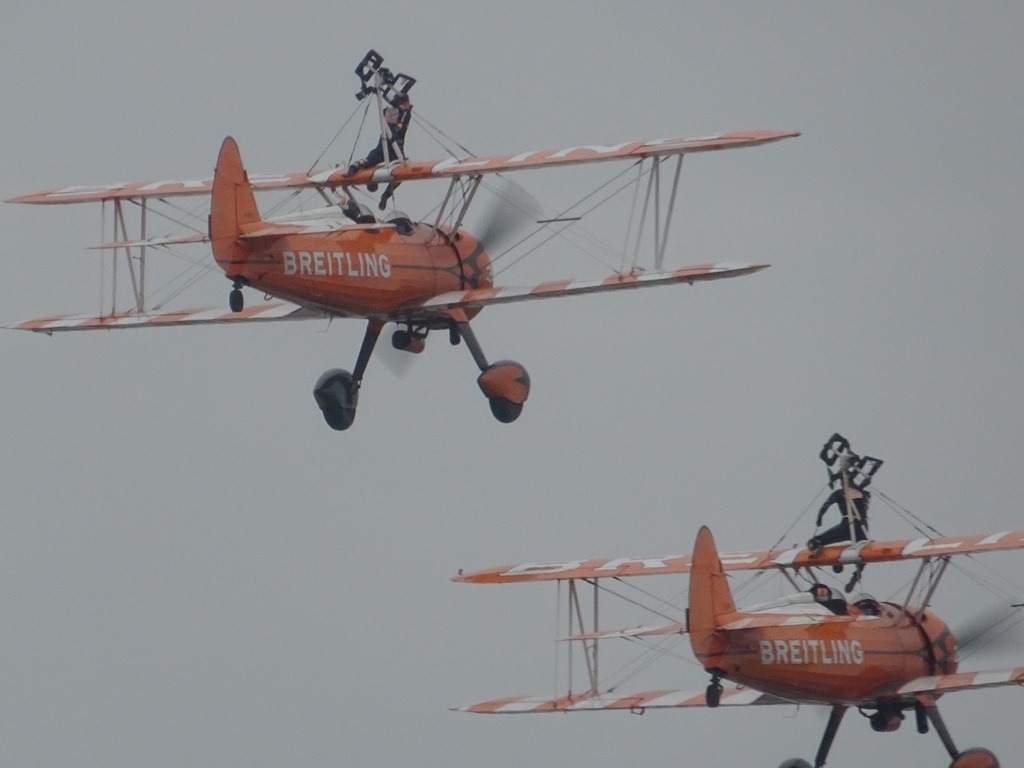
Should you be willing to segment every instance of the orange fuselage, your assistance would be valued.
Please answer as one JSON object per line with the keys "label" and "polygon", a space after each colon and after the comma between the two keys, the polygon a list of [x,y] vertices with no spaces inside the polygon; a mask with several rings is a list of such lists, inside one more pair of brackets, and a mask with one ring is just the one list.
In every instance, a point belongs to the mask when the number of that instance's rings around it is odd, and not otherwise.
{"label": "orange fuselage", "polygon": [[919,622],[895,605],[883,602],[879,616],[866,621],[854,614],[846,620],[819,624],[733,629],[714,633],[707,655],[702,658],[705,668],[720,668],[730,680],[791,700],[856,703],[871,699],[882,686],[930,675],[956,672],[955,642],[947,626],[927,610]]}
{"label": "orange fuselage", "polygon": [[[490,259],[480,244],[473,236],[460,232],[452,236],[448,229],[413,223],[405,235],[391,226],[372,227],[356,226],[325,233],[300,233],[250,237],[237,240],[230,252],[219,254],[218,263],[230,278],[240,277],[257,289],[281,298],[324,309],[335,315],[384,318],[401,317],[403,308],[445,292],[491,287]],[[242,234],[257,233],[261,224],[243,226]]]}

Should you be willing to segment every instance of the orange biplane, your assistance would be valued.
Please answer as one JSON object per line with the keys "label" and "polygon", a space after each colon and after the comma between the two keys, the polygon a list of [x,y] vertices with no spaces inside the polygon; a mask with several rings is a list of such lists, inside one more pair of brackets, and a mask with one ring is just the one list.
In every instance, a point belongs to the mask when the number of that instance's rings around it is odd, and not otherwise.
{"label": "orange biplane", "polygon": [[[367,327],[353,372],[330,369],[316,383],[313,393],[327,423],[339,431],[353,424],[362,378],[380,333],[387,322],[398,325],[390,340],[395,349],[420,353],[430,330],[447,330],[452,345],[464,340],[480,372],[478,383],[499,422],[512,422],[519,416],[531,386],[526,370],[515,361],[488,361],[470,326],[470,320],[486,305],[732,277],[753,273],[768,265],[711,263],[668,270],[661,268],[682,162],[685,154],[759,145],[798,135],[789,131],[743,131],[695,138],[671,138],[480,157],[467,157],[421,162],[398,157],[383,164],[353,171],[340,168],[272,176],[247,176],[234,140],[223,141],[213,179],[67,187],[14,198],[8,202],[47,204],[91,202],[112,203],[114,238],[99,247],[112,252],[109,303],[96,315],[53,315],[12,326],[48,334],[64,331],[343,317],[366,319]],[[635,261],[617,273],[597,280],[554,280],[527,287],[494,286],[488,242],[462,229],[465,216],[483,178],[516,170],[575,165],[613,160],[631,161],[639,166],[636,184],[647,181],[639,235],[645,221],[653,225],[654,271],[638,269]],[[146,258],[155,249],[209,241],[215,261],[231,282],[228,311],[212,308],[169,311],[149,306],[146,294]],[[430,179],[450,182],[436,214],[415,222],[397,211],[381,221],[355,198],[365,188]],[[151,238],[146,232],[158,205],[172,206],[160,214],[180,223],[182,211],[170,201],[186,195],[209,195],[210,211],[206,232],[193,225],[190,235]],[[375,94],[381,116],[382,146],[388,129],[383,116],[389,102],[416,81],[403,75],[392,75],[371,50],[357,70],[365,87],[360,96]],[[253,195],[254,190],[313,190],[330,206],[271,218],[262,217]],[[667,206],[662,203],[660,166],[673,156],[677,161]],[[244,307],[242,289],[246,287],[285,301]],[[535,222],[540,231],[572,226],[580,216]],[[130,238],[124,210],[134,205],[139,210],[138,236]],[[118,263],[122,293],[130,283],[130,308],[118,310]]]}
{"label": "orange biplane", "polygon": [[[927,607],[952,556],[1024,548],[1024,531],[960,537],[834,544],[817,551],[801,548],[719,555],[710,530],[702,527],[691,555],[521,564],[458,574],[456,582],[494,584],[552,581],[568,584],[569,692],[562,697],[508,697],[457,707],[459,711],[493,714],[626,710],[642,714],[646,709],[797,704],[827,705],[831,713],[812,766],[823,767],[841,721],[848,708],[855,706],[877,732],[895,731],[902,723],[905,711],[913,711],[920,734],[934,728],[951,758],[951,768],[991,768],[999,763],[988,749],[958,750],[935,704],[944,693],[1024,683],[1024,667],[997,671],[959,672],[957,641],[947,624]],[[644,642],[673,635],[688,635],[694,655],[712,680],[704,691],[656,690],[625,694],[602,685],[598,672],[598,642],[614,637]],[[597,625],[599,592],[617,594],[605,585],[640,576],[689,573],[689,604],[682,621],[603,632]],[[904,602],[882,602],[864,594],[847,601],[821,582],[817,568],[919,560],[920,568]],[[746,608],[737,608],[727,575],[737,571],[781,572],[799,592]],[[582,692],[572,691],[572,647],[581,643],[588,687]],[[580,584],[593,586],[592,627],[588,621]],[[811,764],[800,758],[785,761],[780,768],[810,768]],[[803,571],[812,587],[801,591],[793,576]],[[650,610],[668,619],[664,600]]]}

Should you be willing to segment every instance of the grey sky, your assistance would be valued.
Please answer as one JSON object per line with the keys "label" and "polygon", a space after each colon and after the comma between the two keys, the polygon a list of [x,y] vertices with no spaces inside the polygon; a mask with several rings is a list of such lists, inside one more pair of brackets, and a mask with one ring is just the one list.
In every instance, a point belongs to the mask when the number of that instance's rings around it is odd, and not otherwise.
{"label": "grey sky", "polygon": [[[888,494],[946,533],[1021,529],[1019,479],[1024,411],[1020,394],[1024,217],[1020,129],[1024,121],[1024,7],[1017,3],[611,3],[571,4],[182,2],[61,4],[7,0],[0,29],[2,197],[68,184],[201,176],[211,171],[221,138],[234,134],[251,171],[305,170],[353,108],[354,66],[369,46],[420,80],[413,93],[417,111],[479,153],[755,128],[800,129],[798,140],[687,159],[672,262],[771,261],[769,271],[723,283],[489,309],[473,324],[488,355],[525,364],[534,386],[522,420],[507,428],[491,419],[467,351],[435,338],[404,382],[371,362],[353,430],[338,435],[325,427],[309,392],[324,368],[352,367],[362,330],[356,322],[62,336],[3,335],[0,578],[0,739],[7,764],[23,766],[468,766],[682,764],[776,765],[788,756],[812,756],[825,721],[807,709],[491,718],[450,713],[446,707],[486,697],[551,691],[554,589],[451,585],[456,569],[524,560],[687,551],[702,523],[730,550],[770,545],[825,485],[817,448],[835,429],[887,462],[876,482]],[[0,221],[6,244],[2,323],[96,307],[97,210],[2,205]],[[950,696],[941,707],[958,744],[989,746],[1009,765],[1024,751],[1018,690]],[[851,716],[838,735],[829,768],[892,760],[923,767],[948,763],[935,735],[875,734]],[[594,179],[548,171],[516,177],[550,206],[588,190]],[[954,572],[935,604],[953,624],[988,596]],[[667,658],[635,686],[701,688],[707,680],[696,666]],[[520,275],[600,277],[598,263],[566,271],[556,246],[534,257]],[[225,302],[228,282],[211,276],[179,305]],[[875,568],[866,586],[888,598],[909,573]],[[903,537],[911,532],[879,507],[872,533]],[[1019,584],[1024,574],[1020,556],[986,560]],[[441,154],[415,126],[406,146],[419,157]],[[621,235],[627,204],[594,227]]]}

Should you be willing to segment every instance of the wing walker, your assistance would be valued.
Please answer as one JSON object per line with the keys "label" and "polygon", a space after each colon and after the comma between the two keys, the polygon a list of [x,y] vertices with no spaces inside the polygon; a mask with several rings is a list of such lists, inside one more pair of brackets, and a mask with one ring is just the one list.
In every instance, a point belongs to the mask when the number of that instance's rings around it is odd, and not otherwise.
{"label": "wing walker", "polygon": [[[959,749],[936,706],[943,694],[1024,683],[1024,667],[992,671],[962,672],[957,665],[958,642],[949,626],[929,608],[951,558],[1024,548],[1024,530],[966,536],[887,541],[854,540],[813,549],[803,547],[721,555],[708,527],[701,527],[690,555],[529,563],[459,573],[453,581],[477,584],[506,584],[547,581],[566,586],[568,598],[568,691],[563,696],[507,697],[457,707],[459,711],[487,714],[577,712],[624,710],[641,714],[648,709],[812,704],[829,707],[829,719],[812,765],[823,767],[846,711],[854,707],[876,732],[896,731],[910,712],[920,734],[934,730],[952,761],[949,768],[991,768],[1000,764],[988,749]],[[703,692],[665,689],[627,693],[605,687],[599,674],[598,644],[613,638],[637,642],[672,635],[687,635],[696,660],[712,678]],[[688,605],[680,621],[605,631],[598,626],[599,596],[612,586],[641,576],[689,574]],[[920,563],[915,577],[903,601],[885,602],[862,593],[845,600],[823,582],[823,572],[851,566],[859,570],[869,564],[901,561]],[[836,434],[822,452],[833,480],[845,488],[867,488],[880,460],[864,461],[849,451],[849,443]],[[797,591],[780,599],[739,608],[728,577],[741,572],[782,574]],[[584,681],[583,691],[573,687],[573,646],[582,646]],[[782,763],[781,768],[810,768],[812,764],[798,757]],[[584,592],[589,585],[594,595],[589,617]],[[664,602],[650,610],[669,618]],[[811,588],[801,588],[797,576],[808,580]]]}
{"label": "wing walker", "polygon": [[[360,318],[367,323],[353,371],[330,369],[315,382],[314,397],[328,425],[339,431],[352,426],[364,375],[383,327],[394,323],[391,346],[406,353],[420,353],[431,330],[445,332],[453,345],[464,341],[479,371],[477,382],[497,420],[506,423],[517,420],[530,393],[530,377],[521,363],[488,358],[469,323],[482,309],[492,305],[670,284],[687,284],[751,274],[767,264],[710,263],[670,269],[663,266],[684,156],[688,154],[760,145],[799,135],[792,131],[742,131],[690,138],[669,138],[487,156],[456,156],[425,162],[407,158],[394,130],[396,105],[406,104],[416,78],[384,68],[382,56],[371,50],[357,68],[362,103],[377,105],[382,162],[276,175],[248,175],[234,139],[224,139],[213,178],[64,187],[14,198],[8,202],[39,204],[100,203],[106,238],[107,208],[111,209],[113,237],[98,247],[109,255],[100,280],[110,292],[97,314],[55,314],[12,326],[41,333],[331,318]],[[484,180],[516,171],[617,161],[631,163],[638,169],[633,187],[640,213],[623,253],[620,270],[594,280],[556,279],[529,286],[497,286],[493,280],[494,246],[462,225]],[[151,298],[147,265],[155,252],[177,249],[196,243],[209,243],[216,264],[232,284],[227,308],[168,309]],[[436,210],[416,221],[396,209],[379,220],[358,196],[386,183],[385,207],[399,183],[429,180],[448,182]],[[253,194],[268,190],[310,191],[321,197],[321,207],[274,216],[262,214]],[[567,238],[586,212],[531,222],[536,236]],[[188,195],[209,199],[210,211],[206,227],[177,204]],[[152,237],[155,217],[183,225],[185,231]],[[183,283],[196,279],[214,265],[193,259]],[[246,307],[243,290],[257,291],[276,301]],[[641,250],[653,265],[649,270],[638,265]],[[664,164],[674,159],[674,171]]]}

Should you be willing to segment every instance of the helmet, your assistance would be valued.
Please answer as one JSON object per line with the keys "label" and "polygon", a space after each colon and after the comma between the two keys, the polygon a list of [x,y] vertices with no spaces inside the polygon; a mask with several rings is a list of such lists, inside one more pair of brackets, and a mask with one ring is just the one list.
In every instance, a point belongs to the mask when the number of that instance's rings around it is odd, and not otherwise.
{"label": "helmet", "polygon": [[831,589],[826,585],[822,583],[815,583],[809,590],[816,602],[822,603],[829,600],[833,597]]}

